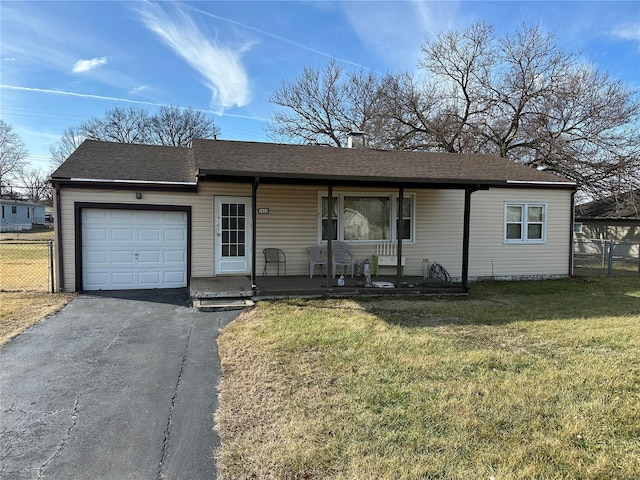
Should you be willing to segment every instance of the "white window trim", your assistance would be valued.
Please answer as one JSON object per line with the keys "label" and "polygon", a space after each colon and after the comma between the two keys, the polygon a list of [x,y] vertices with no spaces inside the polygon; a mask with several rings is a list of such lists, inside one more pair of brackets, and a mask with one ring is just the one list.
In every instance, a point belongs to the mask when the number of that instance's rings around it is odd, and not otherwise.
{"label": "white window trim", "polygon": [[[333,192],[333,196],[338,198],[337,240],[345,243],[357,245],[376,245],[382,242],[397,242],[397,210],[399,202],[397,191],[354,192]],[[344,197],[375,197],[388,196],[390,200],[391,215],[390,216],[390,232],[391,238],[386,240],[344,240],[343,221],[344,201]],[[412,203],[411,230],[409,239],[404,239],[402,243],[410,245],[416,243],[416,192],[408,192],[403,194],[403,198],[412,198]],[[327,245],[327,240],[322,239],[322,198],[328,198],[328,192],[318,191],[317,208],[317,236],[319,245]]]}
{"label": "white window trim", "polygon": [[[547,204],[543,202],[521,201],[505,201],[503,209],[503,244],[547,244],[547,224],[548,220],[547,215]],[[522,207],[522,238],[518,239],[507,239],[507,210],[509,206],[517,206]],[[543,207],[542,238],[540,239],[529,239],[526,237],[528,230],[528,207]]]}

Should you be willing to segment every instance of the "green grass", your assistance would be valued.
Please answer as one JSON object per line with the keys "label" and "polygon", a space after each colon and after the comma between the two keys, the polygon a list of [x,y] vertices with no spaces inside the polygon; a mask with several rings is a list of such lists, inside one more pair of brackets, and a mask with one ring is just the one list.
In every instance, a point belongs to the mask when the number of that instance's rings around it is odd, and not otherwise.
{"label": "green grass", "polygon": [[346,479],[494,478],[499,479],[562,478],[591,479],[636,478],[640,469],[640,279],[631,276],[627,278],[474,284],[469,298],[330,300],[263,302],[224,330],[219,341],[224,376],[220,388],[220,406],[216,418],[223,445],[217,453],[221,478]]}

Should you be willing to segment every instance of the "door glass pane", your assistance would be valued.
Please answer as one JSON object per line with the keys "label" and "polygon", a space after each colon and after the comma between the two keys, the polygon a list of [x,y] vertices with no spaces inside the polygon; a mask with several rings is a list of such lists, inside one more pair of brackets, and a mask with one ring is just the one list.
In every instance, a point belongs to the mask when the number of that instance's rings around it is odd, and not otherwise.
{"label": "door glass pane", "polygon": [[221,252],[223,257],[241,257],[245,256],[246,250],[245,239],[246,241],[246,233],[245,229],[246,221],[245,217],[246,209],[244,204],[230,203],[224,203],[222,207],[221,236],[222,247]]}

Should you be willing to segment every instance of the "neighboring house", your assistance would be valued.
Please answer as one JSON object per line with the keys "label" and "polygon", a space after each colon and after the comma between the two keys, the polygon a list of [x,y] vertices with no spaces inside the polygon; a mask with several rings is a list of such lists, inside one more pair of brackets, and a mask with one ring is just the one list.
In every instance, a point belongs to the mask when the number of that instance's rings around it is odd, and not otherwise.
{"label": "neighboring house", "polygon": [[4,199],[0,199],[1,210],[0,231],[10,231],[30,230],[33,224],[45,224],[45,206],[39,204],[16,200]]}
{"label": "neighboring house", "polygon": [[[577,240],[584,240],[577,243],[577,252],[582,253],[597,253],[603,249],[599,242],[587,242],[587,240],[614,240],[628,245],[628,254],[637,257],[640,243],[640,190],[635,190],[618,197],[609,197],[579,205],[575,207],[575,235]],[[618,247],[616,251],[623,251],[623,247]]]}
{"label": "neighboring house", "polygon": [[466,287],[469,280],[485,278],[510,279],[566,277],[572,273],[571,255],[573,196],[577,185],[566,179],[495,156],[376,150],[197,139],[191,148],[184,148],[85,141],[51,176],[56,191],[55,212],[58,275],[63,290],[81,290],[185,287],[194,278],[223,275],[250,276],[255,286],[257,272],[264,270],[262,248],[277,247],[287,252],[287,275],[308,275],[307,246],[328,244],[326,231],[333,230],[333,239],[346,242],[359,260],[371,259],[380,242],[398,242],[398,223],[403,228],[402,256],[406,258],[405,275],[423,276],[423,258],[441,264]]}

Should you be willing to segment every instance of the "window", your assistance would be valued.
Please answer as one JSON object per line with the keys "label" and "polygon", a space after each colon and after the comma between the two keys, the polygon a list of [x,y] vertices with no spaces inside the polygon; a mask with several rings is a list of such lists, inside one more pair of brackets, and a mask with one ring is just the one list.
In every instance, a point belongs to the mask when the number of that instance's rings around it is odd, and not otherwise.
{"label": "window", "polygon": [[[399,200],[397,196],[390,194],[359,194],[345,193],[334,197],[333,222],[333,240],[337,240],[349,242],[370,242],[393,241],[397,239],[396,224],[397,226]],[[414,242],[414,193],[403,197],[403,213],[404,241]],[[320,213],[321,223],[319,227],[321,234],[320,240],[324,242],[327,238],[328,200],[327,196],[320,196]]]}
{"label": "window", "polygon": [[11,205],[11,212],[13,215],[17,214],[17,206],[13,205],[12,207]]}
{"label": "window", "polygon": [[542,204],[514,203],[509,203],[505,205],[505,216],[504,239],[505,243],[546,243],[546,205]]}

